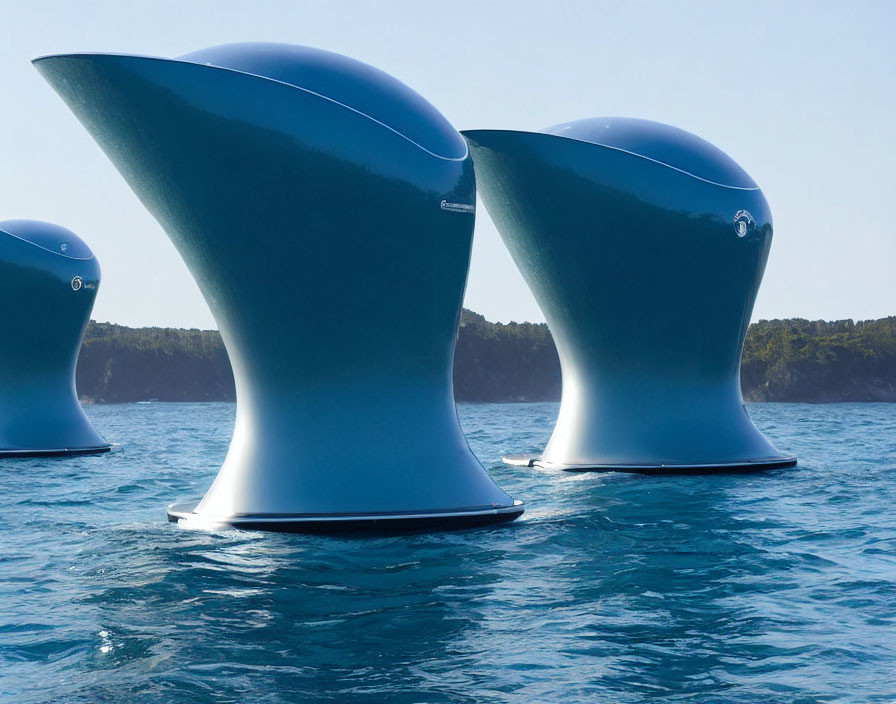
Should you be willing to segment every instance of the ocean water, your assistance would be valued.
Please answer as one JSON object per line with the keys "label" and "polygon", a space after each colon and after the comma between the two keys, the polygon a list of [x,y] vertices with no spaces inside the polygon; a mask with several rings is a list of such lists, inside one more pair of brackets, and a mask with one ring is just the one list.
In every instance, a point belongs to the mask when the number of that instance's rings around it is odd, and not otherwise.
{"label": "ocean water", "polygon": [[89,416],[120,449],[106,456],[0,462],[0,702],[478,702],[895,702],[896,683],[896,404],[751,405],[750,415],[781,449],[800,455],[799,468],[749,475],[654,477],[626,474],[577,474],[501,466],[502,453],[539,450],[550,435],[557,404],[462,404],[458,410],[472,448],[500,485],[528,505],[524,518],[506,526],[439,534],[368,538],[185,530],[165,521],[165,504],[202,495],[224,458],[235,412],[232,404],[152,404],[89,406]]}

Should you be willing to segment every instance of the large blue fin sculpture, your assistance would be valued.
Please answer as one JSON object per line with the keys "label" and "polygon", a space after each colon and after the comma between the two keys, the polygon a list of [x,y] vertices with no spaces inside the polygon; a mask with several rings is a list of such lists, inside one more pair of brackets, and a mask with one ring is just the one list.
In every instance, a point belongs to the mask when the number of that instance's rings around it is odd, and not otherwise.
{"label": "large blue fin sculpture", "polygon": [[78,402],[75,386],[75,373],[79,352],[100,281],[100,267],[90,248],[73,232],[51,223],[27,220],[8,220],[0,223],[0,316],[5,324],[0,343],[0,457],[63,455],[107,452],[111,447],[91,425]]}
{"label": "large blue fin sculpture", "polygon": [[494,484],[470,451],[458,423],[452,388],[452,358],[473,237],[475,178],[466,143],[440,113],[414,91],[380,70],[339,55],[306,47],[272,44],[239,44],[210,48],[174,60],[98,53],[38,58],[34,63],[94,137],[175,244],[194,275],[218,323],[232,363],[237,392],[236,427],[226,461],[200,503],[170,507],[168,517],[251,528],[305,531],[469,525],[512,520],[524,509]]}
{"label": "large blue fin sculpture", "polygon": [[539,133],[496,130],[464,131],[471,148],[482,197],[500,233],[542,309],[558,349],[563,379],[562,402],[553,434],[541,457],[510,456],[505,461],[575,470],[616,470],[646,472],[692,472],[745,470],[795,465],[795,458],[781,455],[749,420],[738,381],[743,342],[772,241],[772,218],[767,202],[756,184],[735,162],[711,144],[683,130],[650,121],[621,118],[597,118],[562,124]]}

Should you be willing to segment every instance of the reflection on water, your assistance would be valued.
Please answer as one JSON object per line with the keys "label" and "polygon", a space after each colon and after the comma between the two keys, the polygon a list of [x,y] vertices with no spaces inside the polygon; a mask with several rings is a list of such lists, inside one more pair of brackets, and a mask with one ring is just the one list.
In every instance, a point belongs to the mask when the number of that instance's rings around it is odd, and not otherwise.
{"label": "reflection on water", "polygon": [[183,530],[165,521],[165,504],[202,495],[224,457],[233,421],[232,404],[137,404],[88,408],[92,421],[123,449],[105,456],[3,462],[0,474],[0,700],[14,702],[313,702],[478,702],[695,700],[716,702],[891,701],[896,690],[896,486],[896,406],[871,404],[751,406],[751,414],[778,446],[801,456],[799,468],[753,475],[651,477],[623,474],[576,474],[499,465],[502,453],[538,451],[550,435],[556,404],[462,405],[459,412],[472,447],[503,488],[528,502],[523,519],[511,525],[443,534],[366,538]]}

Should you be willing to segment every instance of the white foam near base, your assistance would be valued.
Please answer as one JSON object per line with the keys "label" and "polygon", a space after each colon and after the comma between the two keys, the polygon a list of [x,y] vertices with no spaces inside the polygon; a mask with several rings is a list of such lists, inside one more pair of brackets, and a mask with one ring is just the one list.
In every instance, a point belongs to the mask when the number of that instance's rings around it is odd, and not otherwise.
{"label": "white foam near base", "polygon": [[512,466],[516,466],[533,467],[540,460],[540,456],[536,456],[520,454],[513,454],[509,455],[502,456],[502,463]]}

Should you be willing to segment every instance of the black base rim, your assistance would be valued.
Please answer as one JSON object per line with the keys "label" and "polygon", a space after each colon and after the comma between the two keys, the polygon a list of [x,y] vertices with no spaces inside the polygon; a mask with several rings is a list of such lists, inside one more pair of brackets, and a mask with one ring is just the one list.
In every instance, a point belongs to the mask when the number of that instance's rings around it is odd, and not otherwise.
{"label": "black base rim", "polygon": [[[382,515],[366,515],[350,516],[330,514],[265,517],[242,516],[218,521],[210,521],[208,525],[223,526],[244,530],[307,534],[368,534],[389,535],[411,533],[447,531],[507,523],[519,517],[525,511],[522,502],[517,502],[511,507],[500,507],[493,510],[434,514]],[[190,521],[196,514],[191,513],[195,503],[170,506],[167,513],[169,522]]]}
{"label": "black base rim", "polygon": [[797,458],[792,456],[760,459],[752,461],[717,464],[685,465],[598,465],[568,465],[548,463],[542,463],[540,457],[532,457],[524,464],[522,455],[510,455],[504,458],[505,463],[517,466],[539,467],[549,469],[559,469],[570,472],[615,472],[654,475],[699,475],[737,473],[749,473],[794,467],[797,463]]}
{"label": "black base rim", "polygon": [[797,463],[797,458],[784,458],[779,460],[715,465],[708,465],[686,466],[668,465],[629,467],[624,466],[574,467],[563,467],[564,471],[575,472],[614,472],[650,475],[686,475],[741,474],[752,473],[794,467]]}
{"label": "black base rim", "polygon": [[38,450],[31,449],[27,450],[18,450],[0,449],[0,459],[13,458],[59,457],[81,455],[99,454],[110,452],[112,445],[89,448]]}

